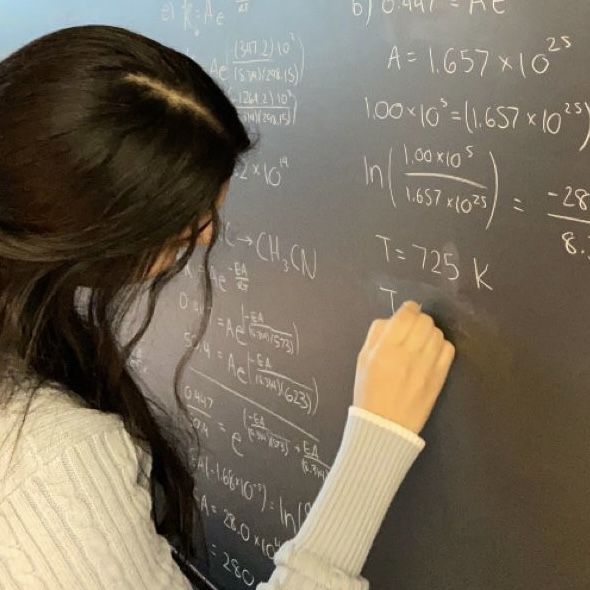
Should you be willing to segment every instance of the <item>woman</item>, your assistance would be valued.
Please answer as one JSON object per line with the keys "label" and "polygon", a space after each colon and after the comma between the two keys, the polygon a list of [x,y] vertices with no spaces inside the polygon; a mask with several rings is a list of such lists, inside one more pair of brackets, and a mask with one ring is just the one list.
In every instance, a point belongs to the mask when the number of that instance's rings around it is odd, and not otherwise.
{"label": "woman", "polygon": [[[191,472],[180,433],[155,415],[155,401],[145,398],[127,370],[129,355],[150,322],[158,296],[165,284],[182,270],[199,244],[205,245],[204,268],[219,231],[218,209],[223,203],[236,162],[253,146],[233,106],[213,80],[193,60],[152,40],[117,27],[87,26],[60,30],[29,43],[0,63],[0,342],[3,374],[0,411],[0,587],[9,589],[64,588],[191,588],[171,550],[171,544],[190,560],[206,561]],[[258,588],[368,588],[360,572],[389,503],[424,442],[419,434],[445,381],[455,350],[415,302],[407,302],[392,318],[374,320],[358,358],[354,395],[337,458],[300,532],[278,550],[271,579]],[[142,293],[148,293],[148,311],[136,335],[123,346],[120,339],[123,317]],[[205,331],[211,308],[211,280],[205,273],[205,312],[197,338]],[[191,349],[179,362],[174,385],[179,408],[178,381]]]}

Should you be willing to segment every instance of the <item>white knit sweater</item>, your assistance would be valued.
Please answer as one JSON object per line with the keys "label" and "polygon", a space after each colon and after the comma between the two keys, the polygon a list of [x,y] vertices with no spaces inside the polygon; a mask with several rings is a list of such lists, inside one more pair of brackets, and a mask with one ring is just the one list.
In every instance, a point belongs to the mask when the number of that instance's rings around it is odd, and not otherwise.
{"label": "white knit sweater", "polygon": [[[192,588],[172,557],[170,544],[157,532],[150,517],[151,503],[148,480],[141,476],[140,464],[149,475],[152,456],[125,431],[121,418],[85,407],[78,398],[47,387],[35,393],[10,470],[6,470],[16,435],[22,403],[19,396],[0,414],[0,590],[188,589]],[[383,518],[406,473],[425,444],[420,436],[386,419],[350,405],[340,449],[317,498],[297,535],[283,544],[273,559],[276,567],[268,581],[258,584],[258,590],[317,590],[322,589],[367,590],[369,583],[360,573]]]}

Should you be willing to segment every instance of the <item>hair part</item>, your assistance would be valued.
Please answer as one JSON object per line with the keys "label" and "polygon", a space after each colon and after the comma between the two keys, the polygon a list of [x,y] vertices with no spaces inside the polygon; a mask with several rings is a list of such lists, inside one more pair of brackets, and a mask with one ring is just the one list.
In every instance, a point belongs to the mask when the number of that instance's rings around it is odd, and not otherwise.
{"label": "hair part", "polygon": [[212,114],[209,110],[194,100],[194,98],[179,91],[165,86],[160,82],[143,74],[131,73],[124,76],[124,79],[134,83],[143,85],[148,88],[156,95],[167,101],[173,108],[180,109],[185,108],[191,111],[198,117],[204,117],[212,128],[219,133],[222,134],[224,130],[221,124]]}

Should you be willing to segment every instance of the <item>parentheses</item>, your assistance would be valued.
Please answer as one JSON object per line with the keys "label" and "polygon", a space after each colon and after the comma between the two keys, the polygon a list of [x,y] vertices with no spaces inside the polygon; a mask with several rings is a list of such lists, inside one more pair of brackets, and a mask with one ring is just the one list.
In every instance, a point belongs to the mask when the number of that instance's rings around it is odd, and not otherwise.
{"label": "parentheses", "polygon": [[394,196],[392,180],[392,151],[393,147],[390,147],[388,155],[388,185],[390,196],[392,202],[394,207],[397,208]]}
{"label": "parentheses", "polygon": [[499,177],[497,164],[494,157],[491,151],[489,153],[492,163],[494,174],[494,196],[492,210],[487,224],[484,230],[486,230],[490,227],[495,211],[497,203],[499,191]]}
{"label": "parentheses", "polygon": [[264,512],[266,508],[267,495],[266,486],[264,483],[261,483],[263,495],[263,503],[261,512]]}
{"label": "parentheses", "polygon": [[296,120],[297,106],[297,100],[295,97],[295,102],[293,110],[293,123],[294,125]]}
{"label": "parentheses", "polygon": [[468,99],[466,99],[465,102],[465,121],[467,129],[470,134],[473,134],[473,131],[470,126],[469,121],[469,106]]}
{"label": "parentheses", "polygon": [[458,208],[459,199],[459,195],[456,195],[455,203],[456,209],[456,211],[459,215],[460,214],[459,207]]}
{"label": "parentheses", "polygon": [[522,52],[520,52],[519,57],[520,68],[522,76],[526,79],[527,78],[524,67],[524,57]]}
{"label": "parentheses", "polygon": [[367,20],[365,26],[368,26],[372,13],[372,0],[369,0],[368,5]]}
{"label": "parentheses", "polygon": [[305,53],[304,46],[300,37],[298,35],[296,38],[299,43],[301,50],[301,76],[303,76],[305,65]]}
{"label": "parentheses", "polygon": [[312,377],[313,383],[314,383],[315,399],[315,407],[313,412],[314,416],[317,412],[317,411],[319,404],[319,395],[317,387],[317,383],[315,377]]}
{"label": "parentheses", "polygon": [[297,328],[295,322],[291,322],[293,323],[294,330],[296,337],[296,354],[298,357],[299,353],[299,336]]}
{"label": "parentheses", "polygon": [[579,149],[580,152],[584,150],[587,146],[589,141],[590,141],[590,105],[586,100],[584,104],[585,105],[588,115],[588,122],[589,124],[587,134],[585,140]]}
{"label": "parentheses", "polygon": [[244,408],[243,411],[243,422],[245,430],[248,434],[248,429],[246,423],[246,408]]}

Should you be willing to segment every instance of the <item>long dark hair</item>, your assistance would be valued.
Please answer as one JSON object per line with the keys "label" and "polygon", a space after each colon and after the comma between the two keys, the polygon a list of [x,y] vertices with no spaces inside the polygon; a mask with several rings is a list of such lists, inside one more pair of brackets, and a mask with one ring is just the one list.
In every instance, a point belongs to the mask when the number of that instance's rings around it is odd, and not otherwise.
{"label": "long dark hair", "polygon": [[[157,402],[146,398],[129,368],[132,351],[147,329],[163,287],[184,268],[194,252],[203,219],[210,218],[212,237],[204,252],[204,313],[193,344],[180,359],[174,377],[174,395],[190,425],[190,419],[178,391],[182,371],[208,325],[212,301],[209,254],[222,230],[216,204],[223,184],[229,180],[241,156],[257,142],[245,129],[234,106],[220,88],[194,60],[149,38],[119,27],[94,25],[65,28],[35,39],[0,62],[0,353],[5,358],[17,358],[30,372],[31,397],[43,384],[54,383],[82,397],[91,408],[120,415],[129,434],[148,443],[152,454],[151,493],[166,500],[160,517],[152,510],[157,531],[176,543],[185,558],[207,559],[196,533],[202,524],[193,494],[195,486],[187,454],[178,443],[181,437],[156,417]],[[137,332],[124,345],[120,340],[124,317],[142,294],[147,295],[147,310]],[[183,246],[167,268],[150,278],[149,271],[163,251]],[[1,400],[6,404],[19,386],[17,378]],[[179,245],[178,237],[189,226],[191,233],[189,240]],[[81,307],[80,288],[88,293]]]}

